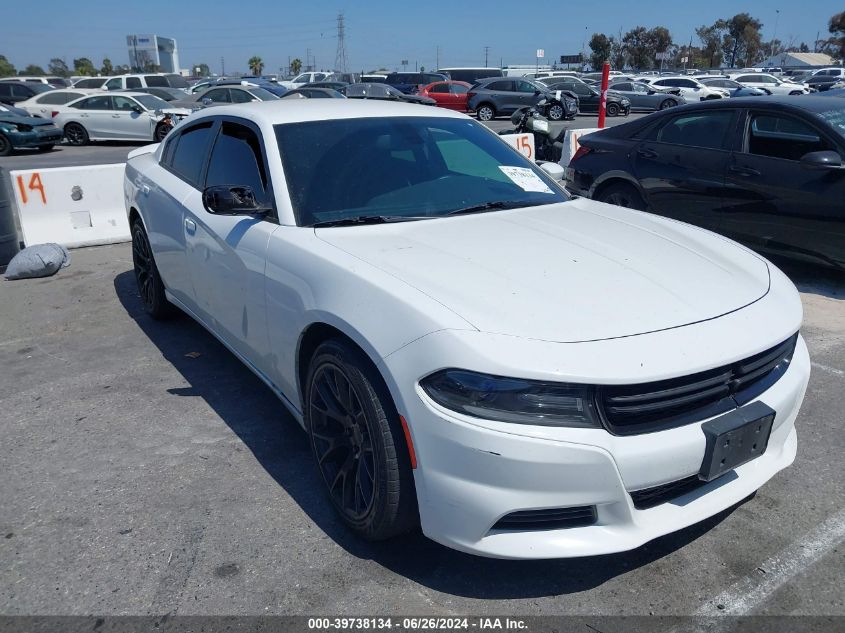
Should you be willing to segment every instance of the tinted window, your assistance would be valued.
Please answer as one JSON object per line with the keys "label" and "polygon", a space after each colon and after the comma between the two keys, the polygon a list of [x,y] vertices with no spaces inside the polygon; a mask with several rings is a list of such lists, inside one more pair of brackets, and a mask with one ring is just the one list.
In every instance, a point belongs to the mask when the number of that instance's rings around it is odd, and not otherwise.
{"label": "tinted window", "polygon": [[22,83],[18,84],[12,84],[11,88],[12,96],[17,97],[24,98],[28,98],[33,96],[34,92],[33,88],[37,88],[37,86],[27,86]]}
{"label": "tinted window", "polygon": [[252,187],[257,196],[263,197],[267,184],[267,180],[261,148],[257,135],[250,128],[234,123],[224,122],[212,149],[206,180],[206,186],[221,185],[242,185]]}
{"label": "tinted window", "polygon": [[11,96],[11,86],[7,84],[1,83],[0,84],[0,96],[8,97]]}
{"label": "tinted window", "polygon": [[[526,206],[565,201],[565,196],[539,168],[503,143],[481,125],[469,120],[434,117],[382,117],[302,122],[274,126],[292,203],[300,225],[361,215],[418,216],[439,216],[451,211],[492,201],[502,201],[505,205]],[[537,187],[518,186],[501,167],[515,167]],[[325,173],[332,175],[332,187],[325,187]]]}
{"label": "tinted window", "polygon": [[146,94],[135,97],[134,99],[142,105],[145,109],[154,111],[169,107],[167,102],[151,94]]}
{"label": "tinted window", "polygon": [[254,97],[246,91],[242,90],[232,89],[230,91],[231,101],[234,103],[247,103],[252,101]]}
{"label": "tinted window", "polygon": [[632,91],[633,89],[632,84],[627,82],[620,83],[614,84],[609,87],[614,90],[621,91]]}
{"label": "tinted window", "polygon": [[517,81],[516,84],[517,84],[516,88],[518,92],[525,93],[533,93],[539,89],[533,84],[529,82],[525,81]]}
{"label": "tinted window", "polygon": [[780,115],[760,114],[753,114],[751,120],[749,134],[748,149],[749,153],[759,155],[798,161],[805,153],[835,149],[822,138],[818,132],[809,125],[797,119]]}
{"label": "tinted window", "polygon": [[201,100],[205,99],[209,99],[214,102],[219,103],[227,103],[231,102],[231,98],[228,89],[221,88],[219,89],[214,89],[210,90],[202,95]]}
{"label": "tinted window", "polygon": [[74,84],[74,86],[83,89],[94,89],[102,87],[106,80],[97,78],[99,79],[84,79],[79,81]]}
{"label": "tinted window", "polygon": [[730,142],[734,112],[727,110],[707,112],[697,112],[672,118],[668,123],[658,128],[654,140],[659,142],[713,149],[726,149],[730,148]]}
{"label": "tinted window", "polygon": [[83,100],[70,107],[86,110],[111,110],[111,101],[110,97],[106,95],[101,96],[93,96]]}
{"label": "tinted window", "polygon": [[493,91],[511,91],[513,90],[511,81],[495,81],[487,84],[486,87],[487,89]]}
{"label": "tinted window", "polygon": [[147,86],[156,87],[168,87],[169,84],[166,77],[158,75],[146,75],[144,79]]}
{"label": "tinted window", "polygon": [[58,105],[67,103],[73,100],[84,96],[84,93],[74,93],[70,92],[68,93],[58,92],[56,93],[46,93],[42,96],[36,99],[36,102],[42,104],[56,104]]}
{"label": "tinted window", "polygon": [[436,93],[440,94],[449,93],[449,84],[443,83],[438,83],[431,87],[429,90],[430,93]]}
{"label": "tinted window", "polygon": [[137,107],[138,104],[131,99],[127,97],[123,96],[114,96],[113,99],[114,109],[122,111],[132,111],[132,107]]}
{"label": "tinted window", "polygon": [[743,75],[736,78],[736,81],[743,83],[759,83],[759,78],[754,75]]}
{"label": "tinted window", "polygon": [[450,92],[453,94],[466,94],[469,89],[467,86],[459,84],[450,84]]}
{"label": "tinted window", "polygon": [[140,78],[134,77],[128,77],[126,80],[126,87],[132,89],[137,88],[141,88],[142,86]]}
{"label": "tinted window", "polygon": [[179,135],[178,141],[169,166],[185,180],[198,187],[211,133],[212,122],[205,122],[186,129]]}
{"label": "tinted window", "polygon": [[109,90],[115,90],[120,89],[124,86],[122,86],[123,79],[119,77],[116,77],[105,82],[104,87]]}
{"label": "tinted window", "polygon": [[180,75],[174,74],[167,74],[165,78],[169,86],[173,88],[183,89],[188,87],[188,84],[185,78]]}

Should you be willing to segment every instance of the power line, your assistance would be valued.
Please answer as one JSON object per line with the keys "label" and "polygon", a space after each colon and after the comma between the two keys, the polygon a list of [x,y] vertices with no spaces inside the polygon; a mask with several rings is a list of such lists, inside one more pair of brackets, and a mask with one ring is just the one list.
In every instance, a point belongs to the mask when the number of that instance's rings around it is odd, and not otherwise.
{"label": "power line", "polygon": [[488,63],[489,51],[490,47],[489,46],[485,46],[484,48],[485,54],[485,68],[488,67]]}
{"label": "power line", "polygon": [[347,62],[345,46],[345,32],[344,15],[342,12],[337,15],[337,45],[335,61],[335,70],[345,73],[347,68]]}

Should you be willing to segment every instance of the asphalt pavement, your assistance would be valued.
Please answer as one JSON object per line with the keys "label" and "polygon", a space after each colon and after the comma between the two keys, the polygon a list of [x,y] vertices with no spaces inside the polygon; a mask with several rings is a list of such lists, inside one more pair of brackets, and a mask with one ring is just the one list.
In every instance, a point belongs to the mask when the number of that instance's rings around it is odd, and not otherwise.
{"label": "asphalt pavement", "polygon": [[[520,562],[483,559],[449,550],[415,533],[378,545],[357,540],[337,520],[324,497],[305,436],[272,393],[209,334],[187,317],[156,323],[143,314],[133,276],[129,244],[73,250],[71,266],[49,279],[0,282],[0,420],[0,614],[253,614],[366,615],[405,614],[584,615],[594,630],[632,630],[596,624],[600,615],[766,614],[782,625],[800,621],[779,616],[825,616],[816,630],[835,630],[845,613],[842,589],[843,551],[843,411],[845,407],[845,289],[842,279],[810,268],[787,269],[802,291],[806,314],[803,330],[813,358],[813,374],[798,422],[798,461],[736,508],[628,553],[571,560]],[[643,631],[667,630],[670,623],[656,620]],[[691,630],[686,619],[675,630]]]}

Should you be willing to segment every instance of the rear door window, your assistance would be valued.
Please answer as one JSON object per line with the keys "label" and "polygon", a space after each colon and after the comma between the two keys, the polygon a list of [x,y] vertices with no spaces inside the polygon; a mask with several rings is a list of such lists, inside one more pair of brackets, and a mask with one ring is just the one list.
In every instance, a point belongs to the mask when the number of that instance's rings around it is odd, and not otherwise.
{"label": "rear door window", "polygon": [[109,96],[105,95],[99,95],[97,96],[93,96],[83,100],[70,107],[72,107],[84,110],[111,110],[111,100]]}
{"label": "rear door window", "polygon": [[230,103],[231,99],[229,90],[225,88],[219,88],[210,90],[202,96],[202,99],[209,99],[213,102],[220,103]]}
{"label": "rear door window", "polygon": [[142,86],[140,78],[136,77],[128,77],[126,80],[126,88],[132,89],[141,88]]}
{"label": "rear door window", "polygon": [[734,116],[734,110],[719,110],[718,111],[696,112],[674,117],[665,124],[655,129],[650,137],[656,142],[719,150],[728,150],[731,146]]}
{"label": "rear door window", "polygon": [[144,77],[145,82],[147,87],[168,87],[169,85],[166,77],[159,75],[148,75]]}
{"label": "rear door window", "polygon": [[180,133],[169,167],[174,172],[181,178],[196,188],[200,187],[202,171],[211,137],[213,122],[207,121],[185,129]]}

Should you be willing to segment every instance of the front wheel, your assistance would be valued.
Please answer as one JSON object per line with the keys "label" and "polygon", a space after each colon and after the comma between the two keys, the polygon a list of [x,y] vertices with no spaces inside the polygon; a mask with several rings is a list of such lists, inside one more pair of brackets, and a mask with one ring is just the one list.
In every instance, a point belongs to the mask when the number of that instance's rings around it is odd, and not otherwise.
{"label": "front wheel", "polygon": [[549,119],[553,121],[559,121],[563,119],[565,114],[563,107],[559,104],[555,103],[550,106],[547,113]]}
{"label": "front wheel", "polygon": [[679,105],[677,101],[673,99],[665,99],[660,104],[658,109],[663,110]]}
{"label": "front wheel", "polygon": [[615,103],[606,103],[606,112],[608,116],[614,117],[618,115],[620,111],[619,105]]}
{"label": "front wheel", "polygon": [[165,289],[157,268],[147,234],[140,220],[136,220],[132,227],[132,250],[134,270],[139,293],[144,310],[154,319],[158,320],[170,317],[174,311],[174,307],[166,298]]}
{"label": "front wheel", "polygon": [[66,125],[64,129],[64,135],[69,144],[76,146],[83,146],[89,144],[89,136],[86,129],[80,124],[75,122],[71,122]]}
{"label": "front wheel", "polygon": [[408,449],[397,411],[380,375],[362,352],[344,340],[329,340],[318,347],[310,361],[305,392],[305,420],[315,460],[332,504],[344,522],[359,535],[369,540],[384,540],[408,530],[417,522],[416,499]]}
{"label": "front wheel", "polygon": [[173,128],[173,126],[165,124],[159,124],[156,128],[154,134],[154,141],[158,143],[162,142],[164,139]]}
{"label": "front wheel", "polygon": [[477,108],[476,112],[478,120],[485,122],[493,120],[495,117],[495,110],[493,106],[489,104],[482,104]]}
{"label": "front wheel", "polygon": [[8,139],[4,134],[0,133],[0,156],[8,156],[12,153],[13,147],[11,143]]}
{"label": "front wheel", "polygon": [[639,193],[632,185],[625,183],[619,183],[611,185],[602,191],[597,197],[598,201],[635,210],[646,210],[646,205],[643,199]]}

